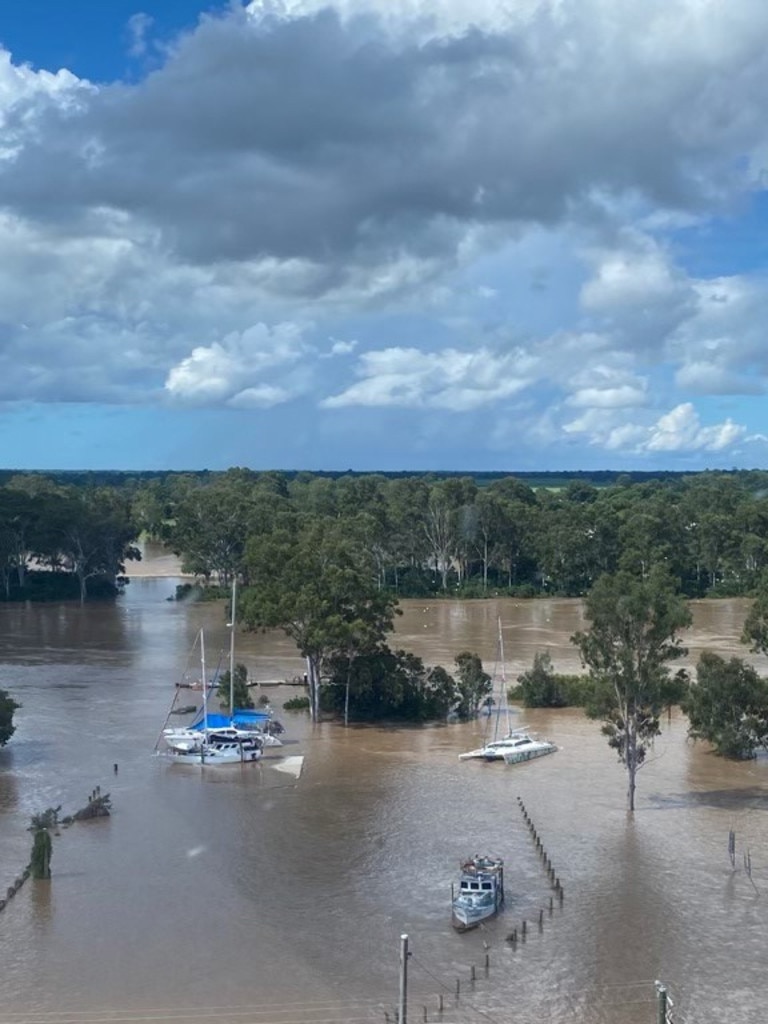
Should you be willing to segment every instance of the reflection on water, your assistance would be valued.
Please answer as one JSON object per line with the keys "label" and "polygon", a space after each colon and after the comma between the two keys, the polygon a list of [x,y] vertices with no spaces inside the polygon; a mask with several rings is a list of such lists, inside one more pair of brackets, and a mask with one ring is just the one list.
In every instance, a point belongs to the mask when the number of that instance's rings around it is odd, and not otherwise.
{"label": "reflection on water", "polygon": [[[151,752],[199,627],[204,624],[212,663],[229,647],[222,605],[169,603],[176,579],[134,580],[116,607],[42,606],[0,609],[1,681],[24,705],[13,742],[0,755],[0,892],[29,856],[29,815],[60,802],[68,812],[82,805],[96,784],[113,795],[112,818],[74,826],[55,839],[51,883],[28,883],[0,916],[1,1022],[45,1013],[50,1024],[93,1009],[165,1017],[173,1010],[198,1020],[206,1007],[219,1020],[381,1020],[397,1001],[399,935],[408,932],[414,955],[410,966],[411,1018],[446,995],[447,1020],[533,1020],[634,1024],[655,1020],[653,979],[663,978],[688,1021],[752,1021],[768,987],[762,967],[768,927],[763,905],[768,888],[767,760],[733,765],[686,741],[686,720],[675,714],[640,774],[636,820],[624,813],[626,778],[596,726],[576,710],[528,711],[518,716],[560,746],[556,755],[511,768],[457,760],[481,739],[482,724],[417,729],[309,724],[304,716],[282,715],[293,742],[283,753],[307,755],[300,780],[274,770],[275,751],[258,764],[205,770],[168,764]],[[502,615],[508,679],[529,666],[536,650],[548,649],[561,672],[579,668],[568,637],[583,624],[577,601],[408,602],[398,625],[398,643],[448,667],[459,650],[477,650],[491,669],[496,657],[498,615]],[[485,850],[506,857],[508,901],[503,913],[476,931],[458,936],[450,926],[449,892],[462,856]],[[289,678],[302,672],[301,661],[281,634],[238,637],[238,656],[258,680]],[[707,643],[738,655],[743,603],[697,604],[691,658]],[[565,902],[548,913],[551,889],[517,807],[518,794],[528,807],[566,890]],[[514,948],[506,936],[524,919],[534,923],[543,908],[545,922]],[[491,972],[469,986],[470,965],[481,965],[488,950]],[[730,828],[737,832],[737,870],[727,857]],[[296,690],[264,688],[277,705]],[[464,987],[459,1006],[448,1000],[458,977]],[[743,868],[745,852],[751,855],[752,882]]]}

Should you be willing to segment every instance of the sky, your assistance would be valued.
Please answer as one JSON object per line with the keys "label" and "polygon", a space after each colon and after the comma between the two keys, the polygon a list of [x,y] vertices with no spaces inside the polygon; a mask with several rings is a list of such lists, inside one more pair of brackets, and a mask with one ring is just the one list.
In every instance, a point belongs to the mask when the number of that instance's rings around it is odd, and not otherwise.
{"label": "sky", "polygon": [[0,8],[0,467],[24,469],[283,469],[385,471],[697,470],[765,467],[768,461],[768,118],[768,6],[761,0],[385,0],[234,0],[26,0]]}

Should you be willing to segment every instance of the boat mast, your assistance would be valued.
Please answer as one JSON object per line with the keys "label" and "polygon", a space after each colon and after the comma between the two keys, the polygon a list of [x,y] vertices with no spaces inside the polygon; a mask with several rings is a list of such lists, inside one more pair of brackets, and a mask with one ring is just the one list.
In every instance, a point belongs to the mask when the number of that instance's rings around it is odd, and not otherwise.
{"label": "boat mast", "polygon": [[201,764],[205,762],[205,746],[208,736],[208,722],[207,711],[208,691],[206,673],[205,654],[204,631],[201,626],[200,633],[201,665],[203,700],[203,727],[204,731],[202,741],[200,745],[200,756]]}
{"label": "boat mast", "polygon": [[236,611],[236,578],[233,576],[231,603],[230,642],[230,693],[229,697],[230,719],[231,724],[234,724],[234,687],[235,665],[235,633]]}
{"label": "boat mast", "polygon": [[[502,706],[505,711],[507,723],[507,733],[511,734],[511,724],[507,694],[507,689],[504,648],[503,640],[502,621],[501,616],[498,616],[498,653],[500,665],[501,689],[500,699],[501,699],[500,711]],[[498,736],[499,716],[497,713],[494,734],[494,740]]]}

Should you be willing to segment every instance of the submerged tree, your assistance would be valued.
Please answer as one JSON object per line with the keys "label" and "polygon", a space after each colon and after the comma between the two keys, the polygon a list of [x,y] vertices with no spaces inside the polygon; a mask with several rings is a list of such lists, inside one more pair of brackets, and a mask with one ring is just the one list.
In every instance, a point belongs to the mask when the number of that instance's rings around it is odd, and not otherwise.
{"label": "submerged tree", "polygon": [[33,844],[29,867],[32,877],[36,879],[49,879],[51,874],[50,865],[52,853],[52,842],[49,829],[56,828],[58,821],[58,813],[62,807],[58,806],[32,816],[29,831],[33,832]]}
{"label": "submerged tree", "polygon": [[461,719],[469,719],[476,716],[479,708],[483,701],[490,696],[492,689],[492,680],[490,675],[484,671],[481,659],[477,654],[467,651],[463,651],[456,656],[458,706],[455,710]]}
{"label": "submerged tree", "polygon": [[[234,680],[230,688],[230,672],[228,668],[221,676],[217,691],[221,704],[229,709],[229,713],[233,714],[235,709],[254,709],[254,703],[250,695],[247,679],[247,667],[243,664],[239,663],[234,666]],[[232,705],[230,708],[230,690],[232,697]]]}
{"label": "submerged tree", "polygon": [[292,639],[306,661],[312,721],[319,718],[321,678],[324,669],[334,659],[346,659],[348,670],[357,657],[380,646],[392,628],[396,609],[395,598],[378,587],[375,561],[362,540],[357,520],[326,519],[299,523],[286,521],[280,529],[267,536],[251,538],[247,548],[247,565],[253,585],[245,590],[241,603],[242,617],[247,628],[280,627]]}
{"label": "submerged tree", "polygon": [[13,718],[15,711],[22,707],[4,690],[0,690],[0,747],[4,746],[12,736],[15,731],[15,727],[13,723]]}
{"label": "submerged tree", "polygon": [[719,754],[729,758],[742,759],[753,758],[758,747],[765,746],[768,741],[768,685],[752,667],[739,658],[732,658],[727,661],[714,653],[704,651],[697,665],[697,682],[690,687],[682,706],[690,721],[689,734],[696,739],[704,739],[711,743]]}
{"label": "submerged tree", "polygon": [[677,634],[691,622],[691,614],[685,600],[679,596],[666,572],[653,571],[643,580],[626,573],[601,576],[585,600],[585,609],[590,628],[574,635],[571,640],[579,648],[584,665],[588,668],[592,691],[587,710],[590,717],[603,719],[603,732],[628,772],[628,811],[634,811],[637,771],[644,762],[648,745],[660,732],[660,715],[680,691],[680,673],[673,678],[667,664],[686,654]]}

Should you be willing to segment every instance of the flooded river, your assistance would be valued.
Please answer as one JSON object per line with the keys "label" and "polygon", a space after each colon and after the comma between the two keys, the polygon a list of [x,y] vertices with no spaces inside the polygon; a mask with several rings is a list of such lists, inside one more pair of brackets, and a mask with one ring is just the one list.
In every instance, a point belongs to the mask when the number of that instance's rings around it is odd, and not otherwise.
{"label": "flooded river", "polygon": [[[112,818],[73,826],[54,839],[51,883],[28,882],[0,915],[0,1021],[33,1024],[89,1021],[342,1022],[392,1020],[397,1001],[399,936],[410,937],[409,1020],[524,1022],[545,1020],[629,1024],[655,1021],[654,980],[668,985],[678,1022],[757,1021],[765,1017],[768,921],[768,760],[733,765],[686,741],[686,721],[674,716],[639,776],[638,811],[630,823],[625,814],[625,775],[595,725],[575,710],[522,712],[516,717],[560,745],[556,755],[516,767],[459,762],[456,755],[481,741],[482,724],[396,729],[309,724],[305,716],[279,712],[291,741],[281,753],[306,755],[300,780],[277,770],[279,753],[257,764],[204,770],[169,764],[152,752],[199,627],[205,625],[211,667],[229,644],[222,605],[174,603],[174,578],[135,579],[114,607],[0,606],[0,683],[23,704],[15,737],[0,753],[0,893],[29,858],[29,816],[51,805],[76,810],[96,785],[113,796]],[[476,650],[493,670],[501,615],[508,679],[530,666],[535,651],[548,649],[560,672],[580,668],[568,637],[582,624],[577,601],[407,602],[397,627],[399,644],[448,669],[459,650]],[[501,915],[481,929],[459,936],[450,928],[450,889],[461,857],[486,850],[506,858],[507,904]],[[738,640],[746,605],[726,600],[697,606],[689,642],[693,658],[704,648],[744,656]],[[263,682],[294,677],[304,668],[285,637],[265,633],[238,638],[238,658]],[[550,887],[517,805],[523,799],[565,888],[565,901],[549,912]],[[264,687],[277,708],[297,690]],[[526,919],[528,938],[514,947],[506,937]],[[728,858],[728,830],[736,831],[736,869]]]}

